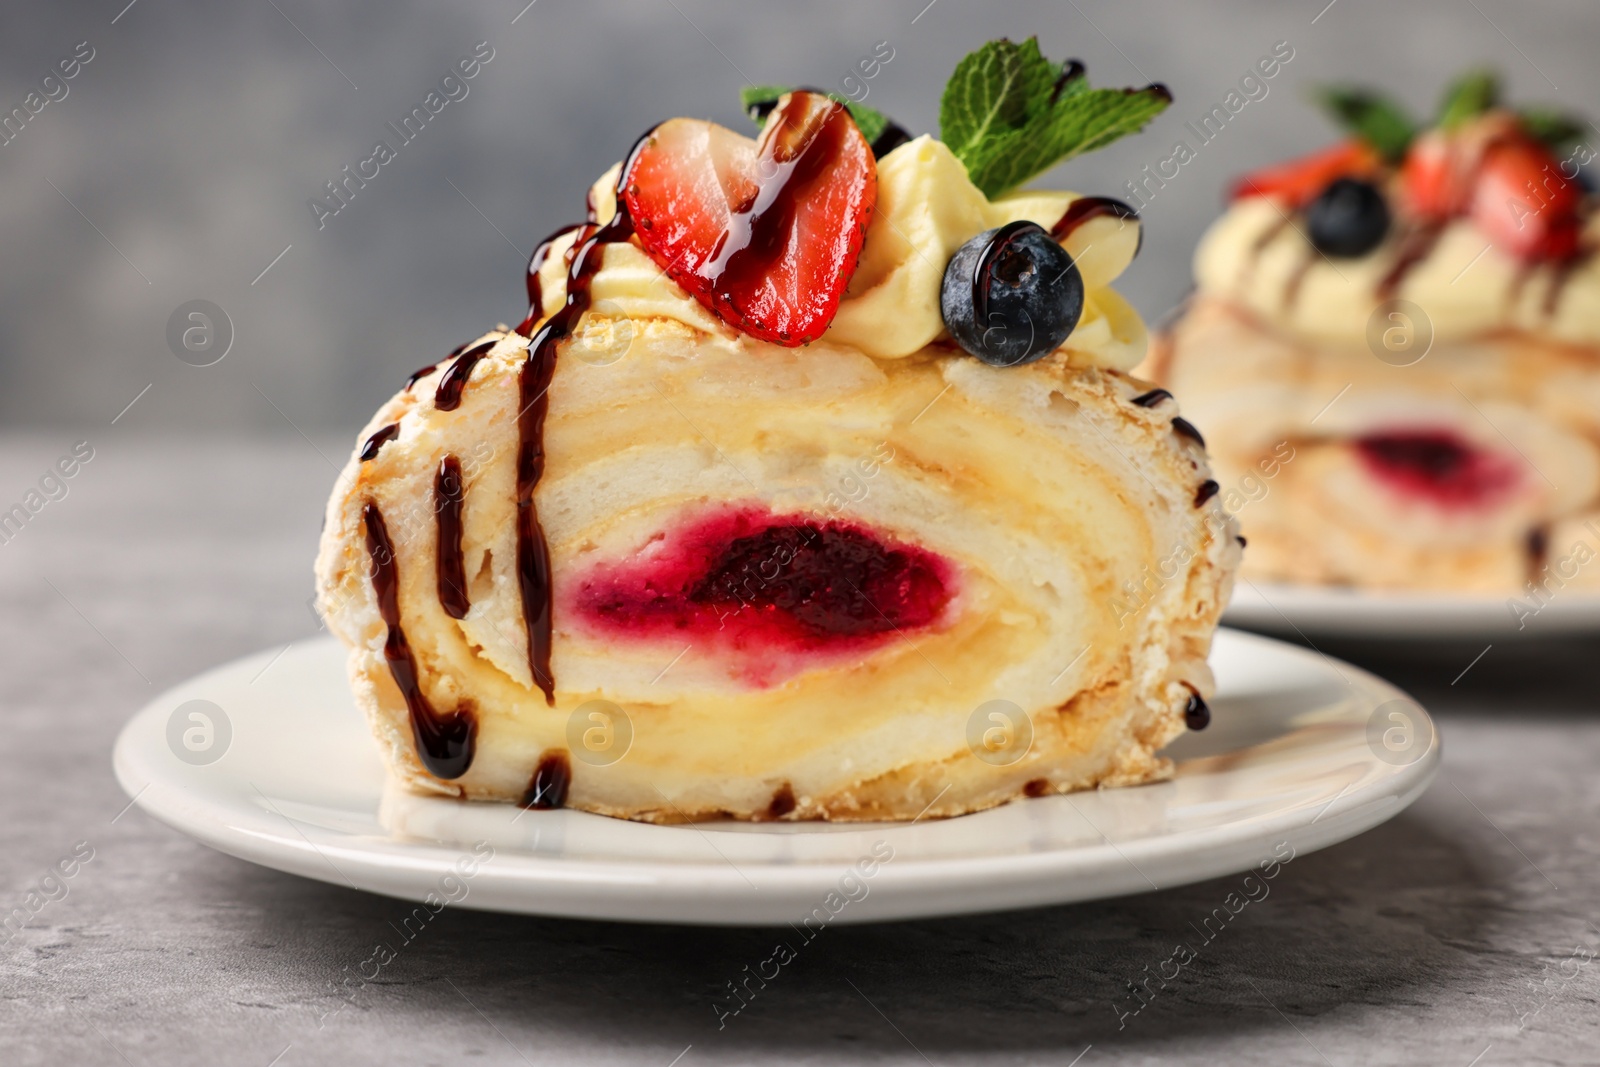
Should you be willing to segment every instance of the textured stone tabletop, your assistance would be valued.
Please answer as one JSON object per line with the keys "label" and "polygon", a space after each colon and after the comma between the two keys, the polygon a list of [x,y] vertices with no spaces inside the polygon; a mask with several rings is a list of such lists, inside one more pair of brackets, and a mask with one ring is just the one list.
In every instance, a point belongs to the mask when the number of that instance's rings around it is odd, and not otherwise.
{"label": "textured stone tabletop", "polygon": [[[321,503],[341,451],[335,442],[142,439],[112,427],[89,439],[95,455],[0,551],[0,674],[8,769],[0,788],[0,912],[28,911],[27,926],[0,931],[0,1064],[442,1064],[971,1062],[1017,1064],[1593,1064],[1600,1061],[1600,904],[1600,702],[1593,642],[1497,643],[1462,675],[1483,646],[1334,648],[1406,686],[1437,714],[1445,744],[1444,768],[1430,792],[1392,823],[1285,867],[1267,899],[1238,918],[1136,1016],[1125,985],[1170,955],[1176,941],[1230,891],[1229,879],[1095,904],[859,928],[832,928],[721,1031],[712,1004],[727,976],[770,952],[770,931],[615,925],[447,910],[347,1004],[335,986],[408,911],[400,902],[265,870],[207,849],[128,807],[110,772],[110,747],[125,717],[158,690],[221,661],[315,632],[306,604]],[[8,508],[76,441],[68,435],[0,441],[0,484]]]}

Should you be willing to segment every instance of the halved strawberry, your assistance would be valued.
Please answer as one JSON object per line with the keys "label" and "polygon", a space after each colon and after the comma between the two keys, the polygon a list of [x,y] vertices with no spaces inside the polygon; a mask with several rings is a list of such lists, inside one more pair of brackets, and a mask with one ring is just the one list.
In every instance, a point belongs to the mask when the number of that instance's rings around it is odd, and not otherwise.
{"label": "halved strawberry", "polygon": [[844,106],[820,94],[796,90],[779,100],[757,142],[704,120],[672,119],[658,126],[634,154],[620,187],[642,248],[675,281],[723,321],[758,338],[793,348],[817,339],[830,323],[855,269],[878,191],[874,153]]}
{"label": "halved strawberry", "polygon": [[1352,139],[1302,157],[1258,169],[1237,180],[1231,189],[1230,198],[1235,200],[1252,196],[1272,196],[1283,200],[1293,207],[1303,206],[1313,200],[1334,180],[1343,177],[1366,177],[1378,172],[1382,161],[1375,151],[1362,140]]}
{"label": "halved strawberry", "polygon": [[1470,202],[1471,219],[1504,250],[1523,259],[1568,259],[1577,253],[1582,224],[1580,210],[1584,197],[1582,188],[1562,174],[1559,160],[1541,143],[1522,135],[1496,141],[1484,154]]}
{"label": "halved strawberry", "polygon": [[1473,199],[1476,180],[1485,156],[1494,145],[1507,138],[1519,136],[1515,118],[1509,112],[1491,111],[1450,130],[1435,129],[1419,134],[1409,147],[1400,172],[1402,196],[1411,213],[1430,220],[1442,220],[1467,212]]}

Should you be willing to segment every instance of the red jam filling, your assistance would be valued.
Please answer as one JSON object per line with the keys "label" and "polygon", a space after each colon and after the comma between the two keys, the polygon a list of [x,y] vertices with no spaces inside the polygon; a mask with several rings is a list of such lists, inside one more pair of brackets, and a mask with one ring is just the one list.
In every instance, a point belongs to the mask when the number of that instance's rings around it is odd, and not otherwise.
{"label": "red jam filling", "polygon": [[893,540],[861,525],[775,515],[758,506],[717,512],[662,534],[627,559],[599,564],[578,580],[570,609],[590,630],[610,636],[648,640],[681,639],[694,647],[751,654],[745,675],[760,684],[770,684],[774,673],[785,674],[777,660],[861,650],[937,623],[954,594],[954,569],[945,559],[919,547]]}
{"label": "red jam filling", "polygon": [[1519,464],[1507,456],[1484,450],[1448,430],[1406,430],[1369,434],[1356,440],[1355,446],[1370,474],[1395,490],[1444,507],[1463,508],[1483,506],[1495,502],[1515,487],[1521,476]]}

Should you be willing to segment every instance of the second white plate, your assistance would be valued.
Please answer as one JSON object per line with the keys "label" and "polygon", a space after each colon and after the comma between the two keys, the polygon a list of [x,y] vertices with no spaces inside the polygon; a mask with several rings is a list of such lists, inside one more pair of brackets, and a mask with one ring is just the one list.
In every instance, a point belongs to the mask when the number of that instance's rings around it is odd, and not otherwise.
{"label": "second white plate", "polygon": [[1530,597],[1483,594],[1360,591],[1340,588],[1256,582],[1239,579],[1224,619],[1229,624],[1284,634],[1324,634],[1348,637],[1435,638],[1505,638],[1600,631],[1600,595],[1558,591],[1542,604]]}
{"label": "second white plate", "polygon": [[1399,691],[1354,667],[1272,640],[1223,630],[1211,658],[1220,684],[1211,727],[1171,745],[1177,776],[1166,783],[1022,801],[970,816],[911,824],[710,823],[683,827],[632,823],[575,811],[541,811],[414,796],[391,786],[346,685],[343,650],[326,637],[234,662],[175,687],[138,712],[118,738],[114,760],[118,780],[141,807],[168,824],[223,852],[298,875],[415,901],[434,910],[446,906],[601,919],[711,924],[796,924],[797,928],[1044,905],[1149,891],[1246,870],[1268,879],[1295,856],[1348,838],[1397,814],[1421,793],[1435,773],[1440,750],[1429,716]]}

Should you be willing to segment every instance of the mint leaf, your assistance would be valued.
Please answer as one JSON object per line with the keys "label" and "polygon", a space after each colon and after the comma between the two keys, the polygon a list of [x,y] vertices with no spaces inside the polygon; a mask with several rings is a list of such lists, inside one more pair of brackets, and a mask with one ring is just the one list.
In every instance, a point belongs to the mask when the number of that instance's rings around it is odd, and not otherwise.
{"label": "mint leaf", "polygon": [[1402,159],[1416,132],[1415,123],[1402,107],[1388,98],[1359,88],[1332,86],[1316,90],[1316,99],[1344,129],[1368,144],[1387,162],[1396,163]]}
{"label": "mint leaf", "polygon": [[1104,146],[1143,127],[1170,104],[1172,98],[1164,86],[1153,85],[1140,89],[1094,89],[1089,86],[1082,64],[1072,61],[1057,65],[1041,55],[1036,37],[1018,44],[1005,39],[990,42],[962,59],[945,87],[940,110],[941,138],[964,164],[973,183],[991,198],[1015,187],[1064,160]]}
{"label": "mint leaf", "polygon": [[1569,114],[1550,108],[1529,108],[1519,111],[1519,119],[1524,130],[1531,136],[1555,150],[1559,151],[1583,139],[1587,131],[1586,123]]}
{"label": "mint leaf", "polygon": [[1467,73],[1448,88],[1440,107],[1437,125],[1446,131],[1454,129],[1494,107],[1499,101],[1499,78],[1493,70],[1481,69]]}
{"label": "mint leaf", "polygon": [[[767,117],[780,98],[795,89],[788,86],[765,85],[744,87],[740,92],[741,105],[758,128],[764,127]],[[838,93],[827,92],[828,97],[846,106],[865,139],[870,143],[876,142],[890,124],[890,120],[879,111],[854,102]]]}

